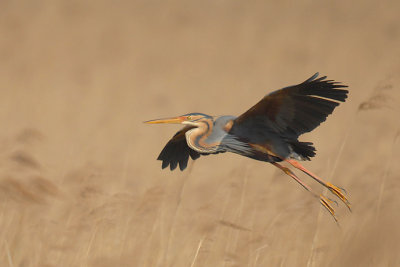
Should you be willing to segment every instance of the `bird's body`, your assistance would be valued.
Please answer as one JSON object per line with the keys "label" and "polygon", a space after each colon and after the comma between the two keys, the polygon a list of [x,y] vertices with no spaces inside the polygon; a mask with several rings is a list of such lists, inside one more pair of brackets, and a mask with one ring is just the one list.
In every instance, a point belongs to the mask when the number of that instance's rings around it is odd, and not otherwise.
{"label": "bird's body", "polygon": [[[169,166],[172,171],[179,165],[181,171],[187,167],[189,156],[194,160],[203,155],[231,152],[264,162],[269,162],[278,167],[297,181],[306,189],[316,195],[312,190],[287,168],[277,162],[285,161],[306,173],[328,188],[344,202],[349,208],[349,203],[338,187],[324,181],[301,166],[296,160],[308,160],[316,154],[312,143],[298,141],[298,137],[302,134],[313,130],[331,114],[335,107],[339,105],[338,101],[344,102],[347,97],[348,91],[340,88],[347,87],[331,80],[325,80],[326,76],[317,79],[318,73],[302,83],[278,90],[267,95],[255,105],[240,116],[223,116],[215,117],[200,113],[192,113],[173,118],[149,121],[145,123],[180,123],[185,125],[167,144],[157,158],[162,161],[162,168]],[[320,200],[324,207],[335,217],[334,211],[330,204],[331,200],[321,195]]]}
{"label": "bird's body", "polygon": [[[267,133],[268,138],[252,138],[247,136],[239,129],[233,126],[237,117],[228,115],[224,116],[214,117],[205,114],[201,114],[205,118],[197,127],[187,130],[185,134],[187,145],[193,150],[201,154],[211,154],[225,152],[232,152],[261,161],[272,162],[282,161],[282,158],[290,158],[304,160],[314,155],[314,149],[309,143],[299,142],[295,140],[290,140],[285,138],[281,138],[278,134],[272,131],[263,133]],[[308,151],[297,152],[299,148],[308,149]]]}

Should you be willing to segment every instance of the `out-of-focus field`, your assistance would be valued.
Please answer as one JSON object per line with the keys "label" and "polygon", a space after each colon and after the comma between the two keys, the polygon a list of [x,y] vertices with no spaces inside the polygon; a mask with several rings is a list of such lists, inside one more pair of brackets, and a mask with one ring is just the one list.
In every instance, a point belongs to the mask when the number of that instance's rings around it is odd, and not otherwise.
{"label": "out-of-focus field", "polygon": [[[75,0],[21,1],[1,0],[0,8],[0,266],[241,266],[400,266],[400,34],[399,1],[86,1]],[[353,209],[351,214],[340,202],[338,208],[339,226],[309,193],[273,166],[231,154],[203,157],[190,165],[186,172],[163,170],[156,157],[170,137],[180,128],[175,125],[149,126],[141,123],[145,120],[194,112],[202,112],[213,115],[239,115],[270,91],[301,82],[317,72],[349,85],[350,97],[316,130],[300,138],[304,141],[313,141],[318,149],[317,157],[304,164],[307,168],[347,190]],[[317,191],[326,193],[317,183],[296,172]]]}

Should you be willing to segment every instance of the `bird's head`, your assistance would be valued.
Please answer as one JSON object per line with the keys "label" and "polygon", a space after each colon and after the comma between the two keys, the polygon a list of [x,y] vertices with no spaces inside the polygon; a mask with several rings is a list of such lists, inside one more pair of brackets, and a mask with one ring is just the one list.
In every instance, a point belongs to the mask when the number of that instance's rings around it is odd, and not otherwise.
{"label": "bird's head", "polygon": [[200,113],[191,113],[183,115],[176,117],[166,118],[162,119],[158,119],[146,121],[143,123],[152,124],[168,123],[175,124],[181,124],[190,125],[198,127],[200,123],[207,119],[212,119],[212,117],[208,115]]}

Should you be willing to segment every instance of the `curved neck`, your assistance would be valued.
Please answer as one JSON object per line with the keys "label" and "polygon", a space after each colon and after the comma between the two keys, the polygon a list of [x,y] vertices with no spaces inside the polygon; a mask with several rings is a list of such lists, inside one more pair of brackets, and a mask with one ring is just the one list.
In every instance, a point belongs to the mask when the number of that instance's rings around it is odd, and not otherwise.
{"label": "curved neck", "polygon": [[213,153],[217,152],[218,148],[219,142],[215,142],[209,143],[207,139],[212,133],[214,129],[214,122],[212,117],[208,118],[205,118],[200,121],[196,127],[190,130],[185,133],[188,146],[194,150],[200,153]]}

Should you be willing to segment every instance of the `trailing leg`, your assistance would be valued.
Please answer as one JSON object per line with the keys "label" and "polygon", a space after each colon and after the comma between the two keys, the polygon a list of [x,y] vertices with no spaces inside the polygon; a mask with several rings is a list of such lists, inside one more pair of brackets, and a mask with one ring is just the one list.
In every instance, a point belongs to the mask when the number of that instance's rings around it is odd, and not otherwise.
{"label": "trailing leg", "polygon": [[337,223],[337,219],[335,215],[335,211],[333,207],[330,205],[333,201],[326,197],[320,194],[321,195],[319,195],[312,190],[307,184],[302,181],[288,168],[283,166],[276,162],[272,162],[271,164],[272,164],[280,169],[292,178],[308,191],[315,197],[319,199],[320,203],[324,206],[332,216]]}
{"label": "trailing leg", "polygon": [[285,159],[285,161],[289,163],[296,168],[302,171],[321,184],[327,188],[343,202],[348,208],[351,211],[350,203],[340,188],[334,185],[329,182],[327,182],[320,178],[316,175],[309,171],[298,162],[296,160],[290,159]]}

